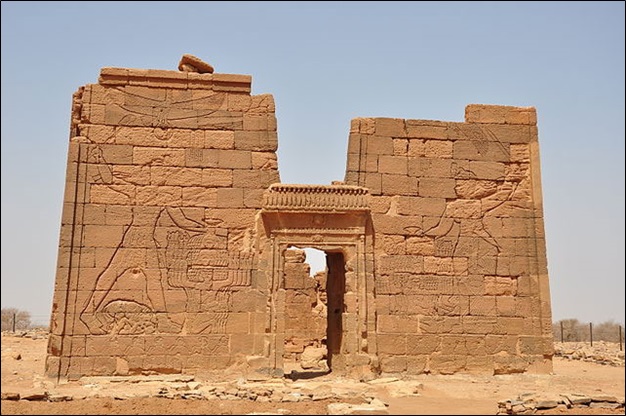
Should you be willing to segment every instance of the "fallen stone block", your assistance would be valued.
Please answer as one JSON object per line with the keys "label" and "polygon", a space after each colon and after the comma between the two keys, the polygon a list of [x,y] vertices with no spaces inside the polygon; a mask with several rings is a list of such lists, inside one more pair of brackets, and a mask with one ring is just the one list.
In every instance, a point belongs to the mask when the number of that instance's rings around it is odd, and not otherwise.
{"label": "fallen stone block", "polygon": [[48,392],[32,392],[21,397],[22,400],[35,401],[47,401],[48,399]]}
{"label": "fallen stone block", "polygon": [[72,401],[74,396],[68,395],[54,394],[50,394],[48,397],[48,401],[53,402],[57,402]]}
{"label": "fallen stone block", "polygon": [[389,413],[386,406],[377,406],[369,404],[357,404],[337,403],[333,403],[328,405],[327,410],[328,415],[388,415]]}
{"label": "fallen stone block", "polygon": [[569,394],[565,395],[573,405],[587,404],[591,402],[591,398],[589,396],[573,393],[575,394]]}
{"label": "fallen stone block", "polygon": [[591,402],[589,405],[590,408],[611,409],[617,409],[621,407],[622,405],[618,403],[602,402]]}
{"label": "fallen stone block", "polygon": [[605,402],[616,403],[619,401],[617,397],[608,395],[592,395],[591,397],[591,401],[594,402]]}
{"label": "fallen stone block", "polygon": [[538,409],[551,409],[557,407],[559,403],[555,400],[542,400],[537,402],[535,406],[537,410]]}

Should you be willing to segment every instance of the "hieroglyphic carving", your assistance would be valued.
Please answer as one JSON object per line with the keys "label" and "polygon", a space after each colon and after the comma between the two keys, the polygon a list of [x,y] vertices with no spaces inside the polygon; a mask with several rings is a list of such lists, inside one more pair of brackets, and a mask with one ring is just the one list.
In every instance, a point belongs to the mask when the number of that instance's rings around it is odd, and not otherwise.
{"label": "hieroglyphic carving", "polygon": [[446,295],[458,293],[458,286],[453,276],[429,275],[419,275],[416,280],[415,285],[415,292],[447,294]]}
{"label": "hieroglyphic carving", "polygon": [[136,302],[121,300],[116,300],[109,303],[102,309],[103,313],[102,315],[104,319],[111,319],[107,323],[110,327],[110,333],[123,335],[138,334],[150,334],[156,332],[158,323],[156,316],[147,306]]}
{"label": "hieroglyphic carving", "polygon": [[376,293],[385,294],[454,294],[458,292],[458,285],[453,276],[435,275],[401,272],[395,272],[388,274],[384,274],[377,277],[376,282]]}
{"label": "hieroglyphic carving", "polygon": [[186,326],[187,332],[190,334],[224,334],[226,331],[226,327],[229,317],[230,311],[223,311],[225,312],[209,313],[199,313],[191,314],[187,317]]}
{"label": "hieroglyphic carving", "polygon": [[530,198],[528,172],[522,168],[515,168],[515,174],[511,174],[517,180],[491,181],[476,181],[476,184],[484,182],[489,185],[493,183],[494,187],[483,188],[481,192],[477,190],[469,191],[480,197],[481,205],[481,215],[479,219],[467,218],[451,218],[449,210],[450,204],[447,205],[445,210],[439,219],[434,225],[423,230],[422,235],[433,238],[437,256],[444,257],[458,255],[456,250],[460,237],[478,237],[496,250],[498,254],[502,251],[499,234],[493,234],[499,230],[492,230],[490,218],[504,216],[523,216],[531,210],[528,202]]}
{"label": "hieroglyphic carving", "polygon": [[451,124],[451,128],[458,136],[468,140],[458,141],[457,144],[463,144],[467,143],[475,149],[475,154],[482,160],[502,160],[506,161],[510,160],[510,150],[496,135],[488,126],[477,124],[468,124],[461,125]]}
{"label": "hieroglyphic carving", "polygon": [[303,210],[307,211],[311,210],[334,211],[369,210],[369,202],[367,197],[369,194],[368,189],[360,187],[343,185],[332,185],[328,186],[316,185],[298,185],[272,184],[265,193],[263,208],[267,210]]}
{"label": "hieroglyphic carving", "polygon": [[134,188],[132,178],[118,171],[114,170],[112,166],[105,158],[103,148],[99,145],[90,145],[88,149],[87,164],[88,183],[93,186],[102,186],[119,196],[110,198],[118,202],[132,204],[135,202]]}
{"label": "hieroglyphic carving", "polygon": [[[105,269],[98,275],[92,295],[79,316],[93,334],[112,333],[137,334],[159,332],[179,332],[185,324],[171,321],[167,316],[170,289],[179,289],[185,291],[186,301],[185,312],[198,312],[201,308],[200,291],[218,291],[223,292],[242,287],[250,286],[255,253],[249,252],[227,252],[227,236],[214,220],[211,226],[202,220],[189,217],[183,208],[167,206],[156,213],[151,237],[146,236],[146,227],[132,224],[126,228],[119,244]],[[145,247],[146,242],[151,242],[150,247]],[[147,221],[143,216],[142,223]]]}
{"label": "hieroglyphic carving", "polygon": [[204,148],[187,148],[186,151],[186,161],[188,166],[202,166],[204,162]]}
{"label": "hieroglyphic carving", "polygon": [[463,315],[467,314],[467,311],[464,311],[461,304],[461,298],[457,296],[449,295],[439,295],[436,302],[435,306],[437,314],[444,316],[448,316]]}
{"label": "hieroglyphic carving", "polygon": [[400,255],[387,255],[380,257],[379,272],[382,275],[397,273],[419,273],[422,269],[422,256]]}
{"label": "hieroglyphic carving", "polygon": [[184,95],[180,97],[173,97],[171,93],[165,90],[160,93],[140,87],[119,87],[114,89],[119,92],[119,102],[108,103],[105,113],[107,124],[126,126],[157,127],[161,128],[176,127],[205,127],[209,125],[215,129],[229,129],[242,126],[242,119],[229,112],[223,111],[226,107],[226,94],[213,92],[206,92],[204,97],[195,97],[191,95]]}

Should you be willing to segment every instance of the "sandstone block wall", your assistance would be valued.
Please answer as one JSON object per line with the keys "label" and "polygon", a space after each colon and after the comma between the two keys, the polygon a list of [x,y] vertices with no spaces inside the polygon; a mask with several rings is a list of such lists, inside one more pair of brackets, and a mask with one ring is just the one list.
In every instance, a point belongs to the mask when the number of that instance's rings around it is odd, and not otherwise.
{"label": "sandstone block wall", "polygon": [[[358,118],[351,122],[345,180],[328,185],[280,185],[277,161],[277,126],[272,95],[251,95],[251,76],[213,73],[213,67],[192,56],[185,56],[176,71],[103,68],[98,83],[83,86],[74,94],[65,192],[46,371],[49,376],[74,379],[84,375],[191,373],[229,369],[255,379],[283,375],[289,368],[320,369],[365,379],[384,373],[541,372],[551,371],[552,335],[535,108],[482,105],[467,105],[464,123],[383,118]],[[312,278],[301,248],[323,249],[327,256],[327,272]]]}
{"label": "sandstone block wall", "polygon": [[360,118],[352,120],[345,183],[367,187],[371,194],[371,215],[375,237],[377,334],[382,372],[441,373],[492,370],[496,373],[551,370],[552,349],[551,320],[535,108],[482,105],[467,105],[464,123],[384,118]]}
{"label": "sandstone block wall", "polygon": [[102,68],[98,84],[83,86],[74,94],[65,195],[47,367],[47,374],[75,377],[87,374],[134,374],[156,372],[186,372],[227,367],[237,355],[262,354],[265,317],[265,298],[260,294],[265,281],[259,283],[254,235],[255,214],[260,209],[264,190],[279,179],[276,154],[277,130],[273,96],[267,95],[250,96],[251,77],[244,75],[204,74],[173,71]]}

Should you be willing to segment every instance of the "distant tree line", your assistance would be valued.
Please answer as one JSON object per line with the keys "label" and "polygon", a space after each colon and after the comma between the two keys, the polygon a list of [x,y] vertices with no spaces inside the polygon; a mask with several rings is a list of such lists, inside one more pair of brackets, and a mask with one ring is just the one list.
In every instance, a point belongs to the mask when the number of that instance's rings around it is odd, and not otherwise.
{"label": "distant tree line", "polygon": [[31,314],[27,311],[20,310],[16,308],[1,308],[1,331],[24,330],[31,328]]}
{"label": "distant tree line", "polygon": [[622,342],[624,339],[624,328],[619,324],[611,320],[603,322],[599,324],[592,324],[581,322],[576,319],[565,319],[553,323],[553,329],[554,339],[557,343],[561,341],[561,335],[564,342],[590,342],[592,336],[594,341],[598,341],[619,342],[620,332],[620,326],[621,330]]}

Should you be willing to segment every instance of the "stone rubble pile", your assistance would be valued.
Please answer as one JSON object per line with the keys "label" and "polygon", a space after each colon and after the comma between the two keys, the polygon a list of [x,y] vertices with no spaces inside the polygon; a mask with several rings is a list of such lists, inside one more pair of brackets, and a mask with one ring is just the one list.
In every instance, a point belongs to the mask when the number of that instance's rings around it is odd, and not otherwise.
{"label": "stone rubble pile", "polygon": [[606,365],[617,366],[624,366],[625,360],[625,356],[624,351],[619,349],[619,344],[611,342],[597,341],[592,346],[587,342],[554,342],[554,355],[562,357],[571,360],[579,360]]}
{"label": "stone rubble pile", "polygon": [[[164,376],[102,377],[83,377],[79,382],[88,392],[77,394],[63,394],[43,385],[36,389],[23,392],[2,392],[2,400],[22,400],[55,402],[77,400],[96,397],[112,397],[118,400],[145,397],[158,397],[172,399],[201,400],[245,400],[276,403],[330,400],[334,402],[328,405],[328,414],[339,415],[364,414],[388,414],[387,404],[377,397],[375,392],[382,384],[390,391],[395,392],[394,396],[417,396],[423,387],[421,383],[410,381],[404,381],[391,377],[365,382],[355,382],[348,380],[336,380],[332,384],[327,381],[313,382],[295,382],[287,380],[252,382],[243,379],[227,382],[202,383],[194,380],[194,376],[186,375],[162,375]],[[128,388],[129,384],[137,385],[132,391]]]}
{"label": "stone rubble pile", "polygon": [[47,338],[49,334],[49,330],[46,328],[42,328],[38,327],[36,328],[31,328],[27,330],[19,330],[15,332],[9,331],[2,331],[2,336],[12,336],[26,338],[30,338],[35,340],[39,339],[43,339]]}
{"label": "stone rubble pile", "polygon": [[533,393],[522,393],[517,398],[510,400],[506,400],[498,402],[498,415],[511,414],[520,415],[537,413],[537,411],[553,409],[582,409],[587,408],[616,409],[624,409],[624,398],[618,398],[614,396],[597,394],[593,395],[588,395],[576,393],[571,393],[549,396]]}

